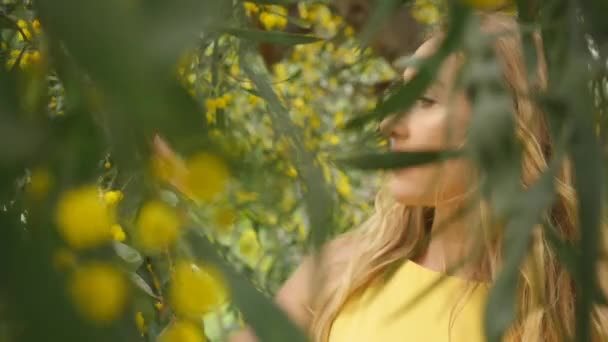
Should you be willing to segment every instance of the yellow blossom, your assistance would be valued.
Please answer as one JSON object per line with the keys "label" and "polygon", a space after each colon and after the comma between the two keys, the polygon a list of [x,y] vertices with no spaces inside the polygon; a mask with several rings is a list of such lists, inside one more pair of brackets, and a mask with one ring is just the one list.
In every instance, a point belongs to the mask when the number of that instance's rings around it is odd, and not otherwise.
{"label": "yellow blossom", "polygon": [[259,7],[254,3],[247,1],[246,0],[243,4],[247,15],[250,16],[259,12]]}
{"label": "yellow blossom", "polygon": [[137,328],[141,335],[142,337],[145,334],[147,329],[146,328],[145,321],[142,312],[138,311],[135,316],[135,320]]}
{"label": "yellow blossom", "polygon": [[291,178],[296,178],[298,175],[298,173],[294,166],[290,165],[287,167],[286,174],[286,175],[290,177]]}
{"label": "yellow blossom", "polygon": [[27,40],[31,39],[32,35],[29,29],[29,27],[28,23],[24,20],[20,18],[17,22],[18,27],[21,29],[18,36],[17,35],[18,40],[22,41],[27,39]]}
{"label": "yellow blossom", "polygon": [[337,128],[343,128],[345,123],[344,113],[341,111],[339,111],[335,113],[334,118],[334,123]]}
{"label": "yellow blossom", "polygon": [[207,98],[205,101],[205,105],[206,111],[211,112],[215,111],[217,108],[216,102],[215,99],[211,98]]}
{"label": "yellow blossom", "polygon": [[205,116],[206,118],[207,123],[211,124],[215,124],[217,120],[216,112],[214,111],[207,111]]}
{"label": "yellow blossom", "polygon": [[209,265],[202,266],[186,260],[179,260],[176,265],[171,280],[170,295],[170,302],[175,312],[182,317],[196,318],[216,308],[224,302],[227,298],[227,292],[222,275],[215,269]]}
{"label": "yellow blossom", "polygon": [[439,20],[439,11],[437,7],[433,3],[428,0],[417,0],[412,8],[411,13],[414,18],[418,21],[425,24],[433,24]]}
{"label": "yellow blossom", "polygon": [[233,224],[236,218],[236,214],[234,210],[230,208],[221,208],[215,212],[214,220],[218,227],[221,233],[226,233],[230,232]]}
{"label": "yellow blossom", "polygon": [[[281,29],[286,27],[287,23],[287,18],[284,16],[287,14],[279,14],[268,12],[262,12],[259,17],[260,22],[261,22],[263,27],[268,30],[271,30],[275,28]],[[272,6],[274,9],[282,7],[279,6]]]}
{"label": "yellow blossom", "polygon": [[340,138],[335,134],[327,134],[325,137],[325,138],[331,145],[335,145],[339,144],[340,140]]}
{"label": "yellow blossom", "polygon": [[113,190],[111,191],[106,191],[104,194],[104,200],[107,204],[111,206],[115,205],[121,201],[124,196],[123,193],[119,190]]}
{"label": "yellow blossom", "polygon": [[215,99],[215,105],[217,109],[222,109],[226,108],[227,104],[227,102],[225,98],[224,97],[220,97]]}
{"label": "yellow blossom", "polygon": [[278,218],[276,214],[274,213],[267,213],[266,216],[265,221],[270,225],[276,225],[278,221]]}
{"label": "yellow blossom", "polygon": [[155,308],[159,311],[162,311],[163,307],[163,303],[159,301],[154,304]]}
{"label": "yellow blossom", "polygon": [[159,342],[205,342],[207,341],[203,333],[200,328],[193,323],[188,321],[179,320],[172,323],[163,331],[159,337]]}
{"label": "yellow blossom", "polygon": [[338,171],[336,175],[336,181],[335,183],[337,191],[345,198],[349,198],[351,195],[352,191],[351,187],[350,182],[347,176],[342,173],[343,172]]}
{"label": "yellow blossom", "polygon": [[143,249],[149,252],[159,252],[173,243],[178,237],[180,226],[180,219],[173,209],[160,201],[152,200],[143,205],[139,213],[136,223],[136,228],[137,240]]}
{"label": "yellow blossom", "polygon": [[105,169],[110,169],[112,166],[111,162],[109,161],[105,161],[104,166]]}
{"label": "yellow blossom", "polygon": [[239,253],[243,256],[245,260],[250,266],[254,266],[257,262],[261,256],[261,248],[259,244],[257,234],[255,230],[249,228],[244,230],[239,239],[238,243]]}
{"label": "yellow blossom", "polygon": [[36,34],[40,34],[41,30],[41,25],[39,20],[38,19],[34,19],[32,23],[32,27],[33,27]]}
{"label": "yellow blossom", "polygon": [[247,103],[248,101],[250,105],[254,106],[261,102],[262,100],[258,97],[254,95],[250,94],[251,95],[247,96]]}
{"label": "yellow blossom", "polygon": [[56,219],[59,232],[66,242],[73,247],[81,249],[95,247],[107,242],[110,238],[110,226],[113,224],[115,215],[113,210],[107,207],[99,197],[98,192],[95,186],[83,186],[78,188],[70,190],[62,194],[59,199],[56,211]]}
{"label": "yellow blossom", "polygon": [[510,0],[465,0],[466,3],[475,8],[482,10],[493,10],[500,9],[512,3],[512,1]]}
{"label": "yellow blossom", "polygon": [[83,316],[93,321],[100,323],[106,323],[118,318],[124,308],[127,298],[127,293],[128,287],[126,279],[122,273],[110,265],[99,263],[91,263],[75,271],[70,280],[69,291],[76,308]]}
{"label": "yellow blossom", "polygon": [[349,25],[345,27],[344,31],[344,35],[347,37],[353,37],[355,32],[352,26]]}
{"label": "yellow blossom", "polygon": [[121,225],[117,224],[113,224],[110,229],[110,232],[112,236],[113,240],[117,241],[122,242],[126,239],[126,236],[124,231]]}
{"label": "yellow blossom", "polygon": [[184,191],[188,196],[197,201],[208,202],[212,200],[225,190],[228,184],[230,174],[227,166],[218,156],[208,153],[203,152],[193,156],[186,161],[187,175],[184,184]]}
{"label": "yellow blossom", "polygon": [[30,177],[30,182],[27,187],[27,193],[33,198],[39,200],[45,197],[50,189],[52,185],[52,178],[50,173],[47,168],[39,167],[32,170]]}

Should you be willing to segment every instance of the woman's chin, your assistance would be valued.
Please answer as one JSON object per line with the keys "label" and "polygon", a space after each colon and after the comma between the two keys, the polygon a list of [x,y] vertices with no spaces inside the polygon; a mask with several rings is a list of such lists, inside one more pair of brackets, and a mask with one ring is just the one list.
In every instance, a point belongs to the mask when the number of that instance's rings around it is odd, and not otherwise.
{"label": "woman's chin", "polygon": [[409,205],[423,205],[428,202],[425,198],[429,196],[429,191],[428,187],[425,187],[425,182],[418,182],[411,178],[405,179],[397,175],[393,174],[388,183],[388,188],[390,193],[397,202]]}

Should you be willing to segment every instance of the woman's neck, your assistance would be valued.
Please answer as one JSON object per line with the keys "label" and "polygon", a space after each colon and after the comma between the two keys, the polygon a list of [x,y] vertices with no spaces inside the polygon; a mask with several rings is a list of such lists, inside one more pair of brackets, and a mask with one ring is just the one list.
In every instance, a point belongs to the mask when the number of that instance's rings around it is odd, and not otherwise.
{"label": "woman's neck", "polygon": [[471,221],[471,214],[459,215],[458,211],[462,209],[458,207],[440,207],[436,207],[431,232],[431,237],[427,247],[414,261],[420,265],[439,272],[447,272],[454,267],[453,275],[469,279],[476,278],[477,270],[469,263],[465,262],[473,249],[471,236],[472,232],[470,225]]}

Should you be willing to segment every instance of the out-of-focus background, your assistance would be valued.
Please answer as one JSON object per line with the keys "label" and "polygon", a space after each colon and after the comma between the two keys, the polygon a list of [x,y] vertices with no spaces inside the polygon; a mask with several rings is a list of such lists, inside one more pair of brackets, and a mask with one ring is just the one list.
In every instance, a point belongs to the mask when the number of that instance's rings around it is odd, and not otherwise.
{"label": "out-of-focus background", "polygon": [[[474,10],[497,9],[520,17],[523,32],[542,28],[550,65],[550,78],[573,87],[554,87],[545,100],[559,124],[566,122],[580,138],[564,141],[564,149],[589,152],[575,163],[578,171],[598,192],[603,193],[602,172],[606,142],[606,43],[605,4],[599,1],[484,1],[256,0],[115,0],[95,1],[73,0],[2,0],[0,12],[0,341],[223,341],[247,321],[265,341],[304,340],[302,336],[271,303],[272,296],[310,248],[361,223],[371,212],[382,174],[368,170],[417,164],[419,156],[391,156],[376,129],[380,118],[410,105],[425,85],[406,88],[400,82],[402,70],[412,62],[407,57],[420,44],[425,33],[441,23],[449,23],[451,51],[461,47],[483,56],[474,34],[466,30]],[[567,261],[595,264],[600,256],[569,253],[582,246],[561,246]],[[590,243],[599,230],[593,223],[601,208],[585,212],[591,219],[581,243]],[[479,68],[467,82],[482,85],[493,68]],[[599,202],[597,195],[580,198],[581,205]]]}

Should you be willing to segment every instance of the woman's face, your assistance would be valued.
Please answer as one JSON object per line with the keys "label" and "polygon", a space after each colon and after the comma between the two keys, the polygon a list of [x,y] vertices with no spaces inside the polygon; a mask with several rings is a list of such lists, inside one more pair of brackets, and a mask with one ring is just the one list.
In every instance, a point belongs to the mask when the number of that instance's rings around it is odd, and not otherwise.
{"label": "woman's face", "polygon": [[[448,149],[459,149],[464,145],[470,116],[470,106],[463,92],[454,89],[454,84],[461,61],[454,55],[447,58],[439,70],[434,82],[418,100],[415,105],[396,122],[390,125],[390,117],[381,122],[381,129],[389,138],[391,151],[436,151]],[[397,201],[410,205],[433,206],[461,201],[469,187],[467,181],[471,173],[469,163],[462,159],[451,160],[404,169],[395,170],[390,173],[388,187]],[[440,43],[438,38],[428,40],[414,52],[414,58],[426,58],[433,54]],[[403,73],[404,82],[408,82],[416,73],[416,69],[408,68]]]}

